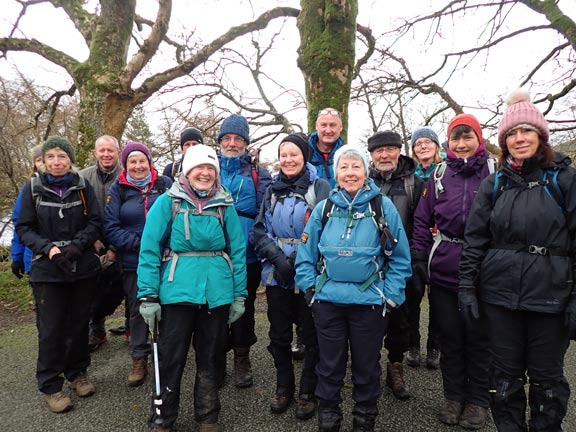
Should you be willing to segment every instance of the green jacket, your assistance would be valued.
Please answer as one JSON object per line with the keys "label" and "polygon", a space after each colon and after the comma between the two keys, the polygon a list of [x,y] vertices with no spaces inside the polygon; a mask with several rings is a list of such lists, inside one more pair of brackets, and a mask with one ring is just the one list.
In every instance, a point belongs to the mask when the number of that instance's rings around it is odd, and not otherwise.
{"label": "green jacket", "polygon": [[[160,196],[149,211],[141,240],[138,269],[138,298],[150,295],[158,295],[161,304],[187,303],[200,305],[207,304],[212,308],[232,303],[235,297],[246,297],[246,244],[238,216],[234,208],[231,195],[221,187],[202,210],[203,214],[199,214],[194,204],[178,184],[174,183],[168,192]],[[172,258],[164,259],[167,250],[161,243],[173,217],[173,198],[181,199],[180,208],[173,220],[169,242],[169,248],[172,252]],[[222,223],[217,215],[221,206]],[[227,256],[221,254],[226,250]]]}

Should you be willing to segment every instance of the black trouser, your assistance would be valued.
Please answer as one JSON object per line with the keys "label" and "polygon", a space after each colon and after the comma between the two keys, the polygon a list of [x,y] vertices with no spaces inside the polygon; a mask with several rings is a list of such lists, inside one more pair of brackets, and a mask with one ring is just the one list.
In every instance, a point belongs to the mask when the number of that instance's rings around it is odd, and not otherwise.
{"label": "black trouser", "polygon": [[287,394],[293,394],[295,387],[295,379],[292,358],[291,345],[293,338],[293,325],[300,319],[303,341],[306,347],[305,355],[301,373],[299,394],[313,395],[316,388],[317,379],[315,369],[318,362],[318,351],[315,326],[310,308],[306,305],[306,301],[302,292],[297,294],[293,291],[276,286],[268,286],[266,290],[268,308],[267,314],[270,325],[269,333],[270,341],[268,349],[273,358],[277,373],[277,392],[283,392]]}
{"label": "black trouser", "polygon": [[499,430],[506,431],[528,431],[525,418],[526,406],[526,395],[524,386],[527,374],[530,380],[529,401],[531,417],[529,423],[529,431],[560,431],[563,419],[566,413],[570,390],[564,374],[564,358],[569,342],[569,335],[564,323],[564,315],[522,311],[515,311],[483,302],[483,309],[489,325],[489,331],[493,352],[491,383],[494,392],[491,402],[492,415]]}
{"label": "black trouser", "polygon": [[[195,420],[199,423],[217,423],[220,409],[220,405],[217,382],[217,360],[225,354],[228,328],[227,324],[229,305],[221,306],[210,310],[207,306],[189,305],[162,305],[161,316],[159,327],[158,347],[160,360],[160,376],[162,404],[161,408],[162,426],[170,428],[176,420],[178,415],[181,387],[181,379],[184,370],[191,341],[195,350],[196,372],[194,387],[194,402]],[[155,406],[152,399],[150,415],[148,422],[149,426],[156,426]]]}
{"label": "black trouser", "polygon": [[447,400],[469,403],[486,408],[489,406],[489,381],[488,377],[490,364],[490,346],[485,325],[485,316],[481,310],[480,318],[468,323],[463,319],[458,309],[457,292],[432,285],[430,292],[431,307],[438,318],[441,354],[440,363],[443,380],[444,395]]}
{"label": "black trouser", "polygon": [[232,348],[249,348],[258,341],[255,333],[255,309],[254,305],[256,296],[256,292],[260,284],[261,278],[261,266],[260,262],[247,264],[247,286],[248,296],[245,301],[245,312],[237,321],[230,326],[230,342]]}
{"label": "black trouser", "polygon": [[312,307],[312,311],[317,334],[320,359],[316,370],[318,377],[318,383],[316,389],[316,395],[323,405],[339,404],[342,400],[341,391],[346,373],[348,354],[350,349],[352,360],[351,364],[352,380],[354,384],[352,397],[355,402],[365,402],[377,400],[381,394],[380,379],[381,375],[380,356],[382,345],[388,322],[388,315],[383,316],[383,306],[351,305],[342,305],[325,302],[315,302]]}
{"label": "black trouser", "polygon": [[[420,333],[420,326],[421,304],[423,298],[426,290],[426,286],[419,287],[414,285],[414,279],[409,279],[407,283],[406,292],[406,305],[408,310],[409,334],[409,347],[420,347],[421,336]],[[426,346],[428,352],[434,349],[439,349],[437,324],[436,323],[437,320],[432,308],[429,308],[428,335]]]}
{"label": "black trouser", "polygon": [[39,389],[42,393],[51,394],[58,392],[62,389],[64,379],[61,374],[70,381],[74,379],[81,373],[85,373],[90,363],[90,357],[87,338],[90,307],[96,285],[96,279],[86,279],[73,282],[45,283],[31,283],[35,300],[38,335],[38,355],[36,377]]}
{"label": "black trouser", "polygon": [[128,309],[130,312],[130,318],[129,322],[130,330],[130,340],[129,345],[132,358],[140,358],[148,356],[151,350],[148,338],[149,332],[148,326],[142,317],[139,312],[139,302],[137,299],[138,288],[137,283],[137,273],[133,271],[124,272],[123,279],[124,292],[126,296]]}
{"label": "black trouser", "polygon": [[389,321],[384,344],[385,347],[388,351],[388,359],[391,363],[402,362],[403,360],[404,354],[409,348],[409,334],[408,311],[406,305],[402,304],[401,306],[389,312]]}
{"label": "black trouser", "polygon": [[[106,334],[105,323],[106,316],[111,315],[122,302],[124,295],[122,274],[119,263],[115,263],[102,272],[98,279],[97,286],[91,306],[89,328],[89,334],[93,336],[100,336]],[[128,307],[126,302],[126,309]]]}

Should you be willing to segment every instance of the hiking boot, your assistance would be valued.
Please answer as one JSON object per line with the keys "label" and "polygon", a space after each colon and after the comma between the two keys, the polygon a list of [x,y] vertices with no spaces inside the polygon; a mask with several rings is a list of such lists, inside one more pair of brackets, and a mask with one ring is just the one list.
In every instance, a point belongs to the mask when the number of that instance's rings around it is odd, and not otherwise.
{"label": "hiking boot", "polygon": [[291,351],[293,360],[303,360],[305,355],[305,345],[301,343],[297,340],[291,347]]}
{"label": "hiking boot", "polygon": [[440,366],[440,351],[437,349],[430,349],[427,353],[426,363],[426,367],[429,369],[438,369]]}
{"label": "hiking boot", "polygon": [[70,386],[75,392],[79,397],[86,397],[90,396],[94,394],[96,390],[94,385],[89,381],[85,373],[81,373],[73,380],[69,384]]}
{"label": "hiking boot", "polygon": [[147,356],[139,358],[133,358],[131,371],[127,378],[128,386],[135,387],[142,385],[147,375]]}
{"label": "hiking boot", "polygon": [[395,397],[400,400],[406,400],[410,398],[410,394],[405,383],[403,375],[403,368],[402,363],[398,362],[393,363],[387,362],[387,373],[386,382],[387,386],[391,389]]}
{"label": "hiking boot", "polygon": [[293,393],[286,391],[281,391],[276,393],[273,399],[270,404],[270,409],[272,413],[276,414],[280,414],[285,412],[291,404],[293,400]]}
{"label": "hiking boot", "polygon": [[377,402],[373,401],[369,401],[362,403],[356,403],[354,407],[352,412],[353,416],[353,432],[374,432],[375,424],[376,419],[378,415],[378,411]]}
{"label": "hiking boot", "polygon": [[249,356],[250,348],[234,348],[234,362],[235,374],[234,383],[236,387],[241,388],[245,388],[253,386],[253,379],[251,369],[251,365]]}
{"label": "hiking boot", "polygon": [[63,413],[68,411],[73,408],[73,404],[70,398],[62,391],[51,394],[45,394],[44,397],[48,405],[51,412],[56,413]]}
{"label": "hiking boot", "polygon": [[199,426],[198,431],[201,432],[219,432],[220,430],[218,423],[209,424],[201,423]]}
{"label": "hiking boot", "polygon": [[467,403],[461,415],[458,423],[462,428],[476,430],[474,429],[479,429],[485,426],[488,411],[487,408],[481,407],[473,404]]}
{"label": "hiking boot", "polygon": [[439,414],[439,418],[442,423],[449,425],[454,425],[458,424],[462,410],[462,403],[460,402],[449,400],[445,400]]}
{"label": "hiking boot", "polygon": [[330,404],[326,406],[324,403],[320,403],[318,407],[318,432],[339,432],[341,427],[342,417],[342,413],[341,408],[337,405]]}
{"label": "hiking boot", "polygon": [[309,394],[302,394],[298,400],[295,415],[296,418],[300,420],[307,420],[311,418],[315,415],[317,404],[317,400],[313,395]]}
{"label": "hiking boot", "polygon": [[100,346],[107,342],[107,338],[106,334],[100,334],[98,335],[89,335],[88,347],[90,352],[96,351]]}
{"label": "hiking boot", "polygon": [[110,328],[108,331],[113,334],[116,335],[122,335],[126,333],[127,329],[125,325],[122,325],[114,328]]}
{"label": "hiking boot", "polygon": [[420,366],[420,348],[418,347],[411,347],[408,352],[406,357],[408,366],[416,368]]}

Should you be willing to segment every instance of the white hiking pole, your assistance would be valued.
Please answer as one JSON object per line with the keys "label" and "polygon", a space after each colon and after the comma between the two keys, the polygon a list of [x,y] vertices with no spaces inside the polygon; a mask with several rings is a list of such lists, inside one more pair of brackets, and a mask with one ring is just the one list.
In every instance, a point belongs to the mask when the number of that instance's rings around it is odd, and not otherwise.
{"label": "white hiking pole", "polygon": [[151,331],[152,342],[153,350],[154,370],[155,384],[155,391],[154,402],[156,418],[155,419],[155,423],[159,425],[163,425],[163,420],[161,414],[162,399],[160,395],[161,393],[160,377],[159,372],[158,342],[158,321],[156,318],[154,322],[154,327]]}

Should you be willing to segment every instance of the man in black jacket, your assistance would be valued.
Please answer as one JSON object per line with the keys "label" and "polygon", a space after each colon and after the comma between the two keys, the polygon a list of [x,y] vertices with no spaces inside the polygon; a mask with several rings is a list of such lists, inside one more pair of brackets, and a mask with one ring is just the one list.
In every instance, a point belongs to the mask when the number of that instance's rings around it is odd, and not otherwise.
{"label": "man in black jacket", "polygon": [[[424,181],[414,174],[416,167],[415,162],[410,158],[401,154],[402,142],[400,135],[392,131],[381,131],[368,138],[368,147],[372,160],[373,166],[369,175],[380,187],[382,192],[390,198],[396,207],[402,219],[407,236],[411,239],[413,228],[413,216],[424,186]],[[403,361],[404,353],[409,347],[408,303],[415,290],[424,288],[421,283],[415,284],[413,279],[408,279],[406,289],[406,302],[398,308],[392,311],[385,341],[385,346],[388,351],[388,358],[386,383],[391,389],[395,397],[402,400],[408,399],[410,395],[403,376]]]}

